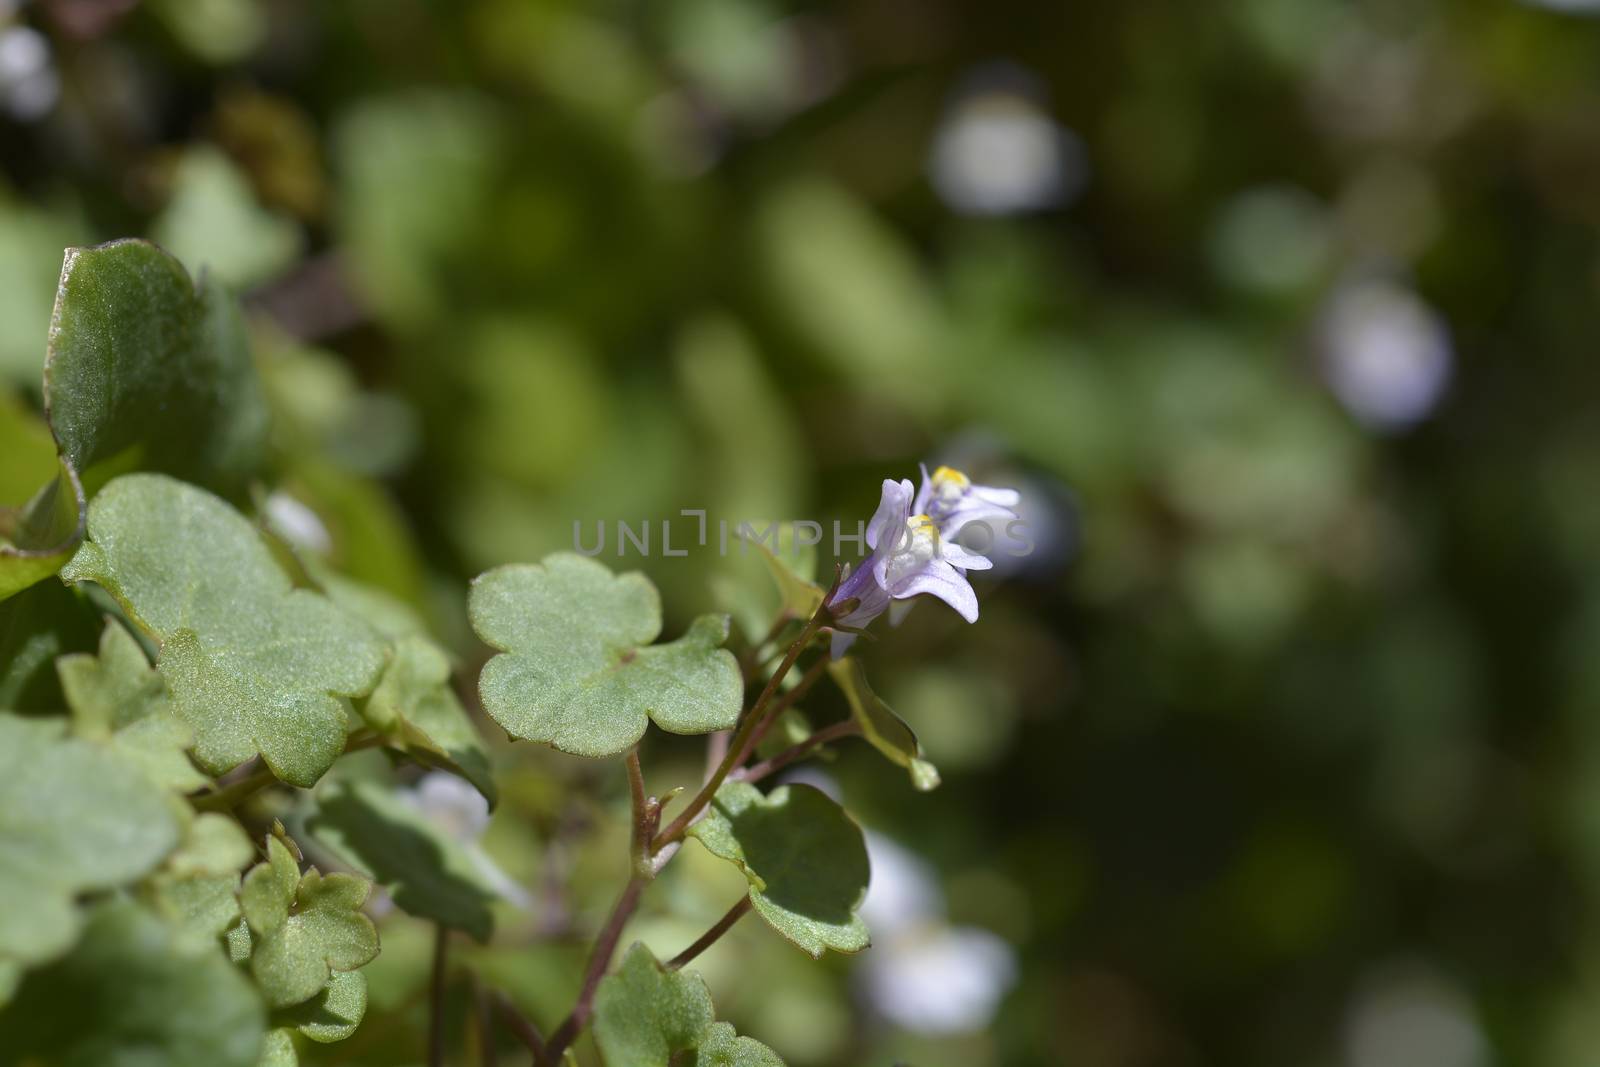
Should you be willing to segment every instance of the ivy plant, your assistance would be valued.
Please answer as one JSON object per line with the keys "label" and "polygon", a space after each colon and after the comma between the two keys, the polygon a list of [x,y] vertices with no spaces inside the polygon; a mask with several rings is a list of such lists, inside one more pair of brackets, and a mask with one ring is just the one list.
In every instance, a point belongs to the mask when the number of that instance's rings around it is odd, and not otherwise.
{"label": "ivy plant", "polygon": [[[296,537],[273,495],[294,471],[328,492],[344,484],[332,464],[282,452],[303,435],[280,433],[235,299],[152,244],[131,240],[67,251],[43,358],[42,413],[0,408],[0,441],[16,442],[0,485],[15,496],[0,513],[0,896],[0,1065],[292,1067],[309,1048],[358,1036],[369,999],[368,965],[381,953],[375,900],[434,927],[426,1061],[444,1063],[447,1037],[465,1029],[446,987],[469,972],[480,1052],[509,1034],[543,1067],[595,1056],[610,1067],[773,1067],[781,1052],[717,1019],[707,982],[687,966],[752,910],[781,939],[809,956],[866,951],[872,936],[860,911],[871,876],[863,832],[847,808],[809,783],[773,780],[846,739],[861,738],[920,791],[940,784],[909,727],[868,685],[865,655],[847,653],[879,615],[935,598],[973,621],[978,603],[966,575],[990,564],[955,539],[967,522],[1010,514],[1016,496],[942,467],[921,484],[887,480],[865,535],[871,554],[819,583],[812,564],[757,549],[774,581],[771,614],[732,638],[729,616],[705,613],[668,634],[660,592],[648,578],[569,551],[495,567],[455,593],[471,628],[449,639],[429,627],[427,604],[381,588]],[[605,918],[570,931],[588,942],[587,961],[547,1035],[451,942],[494,943],[505,876],[392,783],[443,774],[491,809],[501,798],[495,767],[513,741],[544,746],[627,783],[626,872]],[[642,942],[617,955],[639,906],[686,846],[731,864],[747,884],[716,923],[665,963]],[[661,732],[705,737],[708,770],[701,779],[648,787],[643,758],[652,724]],[[835,722],[818,720],[818,685],[837,690]]]}

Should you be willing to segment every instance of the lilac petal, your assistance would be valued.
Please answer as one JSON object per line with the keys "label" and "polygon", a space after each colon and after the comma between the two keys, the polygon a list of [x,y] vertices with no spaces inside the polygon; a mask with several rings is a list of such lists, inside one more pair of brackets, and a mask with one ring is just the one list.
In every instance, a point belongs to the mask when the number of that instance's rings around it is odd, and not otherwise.
{"label": "lilac petal", "polygon": [[938,559],[928,564],[926,568],[908,578],[892,591],[893,598],[904,599],[921,594],[932,595],[944,601],[970,623],[975,622],[978,616],[978,602],[974,591],[963,575],[950,564]]}
{"label": "lilac petal", "polygon": [[857,635],[849,633],[834,631],[831,638],[830,653],[831,659],[836,660],[842,658],[857,639]]}
{"label": "lilac petal", "polygon": [[901,625],[914,606],[914,600],[895,600],[890,603],[888,611],[890,626],[897,627]]}
{"label": "lilac petal", "polygon": [[921,483],[912,506],[911,514],[928,514],[933,491],[933,486],[931,477],[925,464],[919,462],[919,468],[921,475]]}
{"label": "lilac petal", "polygon": [[901,530],[911,513],[909,509],[913,495],[911,482],[907,479],[897,481],[884,479],[879,506],[866,528],[866,540],[869,548],[876,549],[884,529]]}

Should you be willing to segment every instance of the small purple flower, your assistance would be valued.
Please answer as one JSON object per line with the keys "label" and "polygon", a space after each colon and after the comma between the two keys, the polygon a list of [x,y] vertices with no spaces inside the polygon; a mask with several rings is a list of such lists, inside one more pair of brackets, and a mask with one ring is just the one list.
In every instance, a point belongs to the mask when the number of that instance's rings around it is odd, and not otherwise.
{"label": "small purple flower", "polygon": [[[940,598],[971,623],[978,617],[977,598],[965,575],[968,570],[989,569],[992,565],[986,557],[970,552],[943,534],[940,524],[928,514],[912,514],[913,488],[910,480],[884,480],[880,505],[867,526],[866,540],[873,553],[846,576],[828,602],[831,609],[846,611],[836,619],[840,625],[860,630],[890,607],[891,601],[903,601],[924,593]],[[834,632],[832,648],[834,659],[842,655],[854,641],[855,634]]]}

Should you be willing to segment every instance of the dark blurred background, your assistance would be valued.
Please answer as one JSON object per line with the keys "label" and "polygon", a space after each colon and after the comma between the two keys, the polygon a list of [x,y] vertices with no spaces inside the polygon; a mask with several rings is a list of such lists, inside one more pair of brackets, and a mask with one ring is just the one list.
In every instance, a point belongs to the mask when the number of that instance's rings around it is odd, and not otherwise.
{"label": "dark blurred background", "polygon": [[[146,234],[244,294],[276,412],[276,475],[262,509],[306,544],[429,613],[471,672],[481,658],[461,615],[466,580],[484,568],[570,546],[573,521],[660,520],[697,506],[720,518],[864,519],[884,477],[912,476],[923,459],[1021,490],[1038,550],[985,583],[976,627],[929,606],[861,652],[876,686],[917,727],[945,785],[923,796],[859,744],[805,774],[841,792],[873,835],[875,947],[861,958],[812,964],[751,921],[703,959],[721,1010],[797,1065],[1586,1067],[1600,1058],[1600,389],[1600,17],[1595,0],[1146,0],[1139,3],[431,0],[0,0],[0,367],[10,420],[30,419],[62,247]],[[472,961],[547,1023],[560,1017],[583,951],[575,937],[622,879],[617,768],[503,745],[502,804],[481,843],[510,885],[500,944]],[[323,1063],[417,1062],[428,932],[389,916],[366,1024]],[[758,635],[740,565],[702,552],[633,561],[664,588],[671,636],[699,611],[726,607]],[[664,953],[685,945],[737,893],[738,877],[697,855],[648,910],[637,932]],[[646,762],[661,788],[698,772],[698,744],[655,737]]]}

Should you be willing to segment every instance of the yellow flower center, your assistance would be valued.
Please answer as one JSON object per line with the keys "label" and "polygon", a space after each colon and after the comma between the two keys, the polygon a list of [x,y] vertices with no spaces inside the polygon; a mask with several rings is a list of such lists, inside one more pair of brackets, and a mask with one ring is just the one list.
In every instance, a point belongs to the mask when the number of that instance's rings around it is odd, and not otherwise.
{"label": "yellow flower center", "polygon": [[932,473],[931,480],[935,497],[942,505],[949,506],[958,502],[971,486],[970,480],[963,472],[947,466],[940,466]]}

